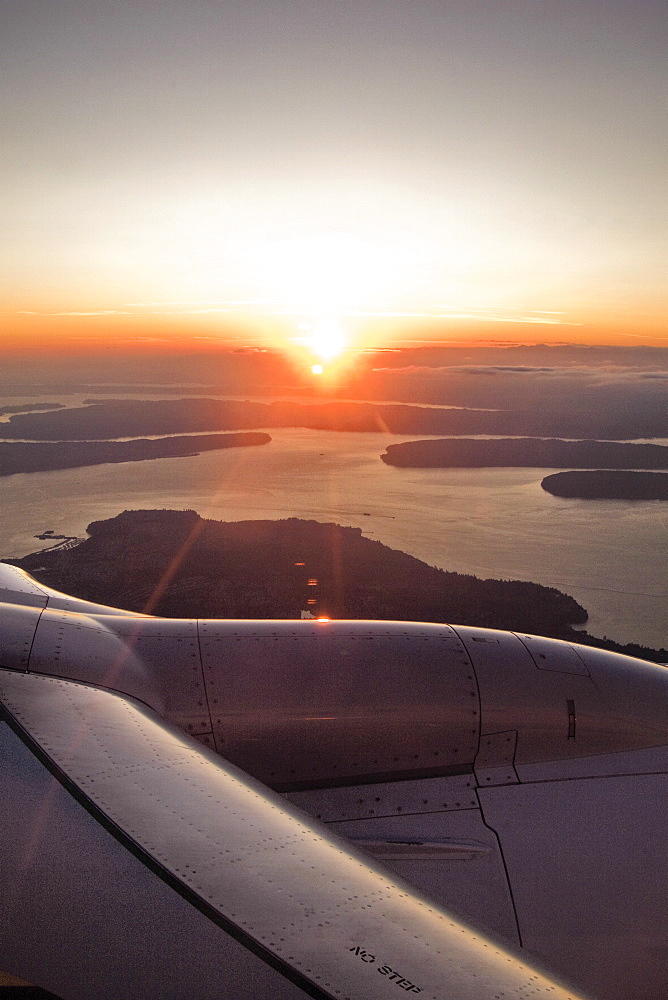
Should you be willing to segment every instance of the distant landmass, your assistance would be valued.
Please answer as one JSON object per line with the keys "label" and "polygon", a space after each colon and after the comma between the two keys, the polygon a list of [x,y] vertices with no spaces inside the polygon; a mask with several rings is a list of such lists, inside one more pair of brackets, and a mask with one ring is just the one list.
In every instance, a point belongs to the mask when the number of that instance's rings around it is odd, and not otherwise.
{"label": "distant landmass", "polygon": [[[393,403],[330,400],[307,404],[291,401],[259,402],[250,400],[185,398],[160,400],[110,399],[46,413],[17,413],[1,426],[0,438],[53,441],[92,440],[233,430],[289,427],[352,432],[381,432],[399,434],[472,435],[476,434],[580,438],[593,433],[604,439],[620,437],[619,419],[605,421],[602,417],[564,412],[554,413],[532,410],[480,409],[457,406],[427,406]],[[661,429],[657,424],[651,431],[657,435]],[[624,435],[632,436],[630,424]],[[668,435],[668,424],[662,430]]]}
{"label": "distant landmass", "polygon": [[567,498],[645,500],[668,500],[668,473],[606,470],[579,471],[555,473],[544,478],[541,483],[542,488],[553,495]]}
{"label": "distant landmass", "polygon": [[47,585],[90,601],[171,617],[252,618],[296,618],[304,609],[338,618],[447,622],[542,634],[600,646],[661,662],[668,653],[596,639],[571,627],[586,622],[587,612],[571,597],[553,588],[523,581],[486,580],[434,568],[416,558],[364,537],[358,528],[295,519],[228,523],[202,519],[195,511],[126,511],[112,519],[90,523],[88,540],[68,550],[54,549],[7,561],[20,566]]}
{"label": "distant landmass", "polygon": [[44,442],[14,442],[0,441],[0,476],[7,476],[12,474],[80,467],[99,464],[149,460],[170,457],[186,457],[196,455],[203,451],[260,445],[272,441],[268,433],[249,433],[199,435],[166,437],[153,440],[139,439],[128,441],[72,441]]}
{"label": "distant landmass", "polygon": [[593,440],[568,441],[557,439],[529,438],[481,439],[452,438],[435,440],[422,440],[389,445],[381,458],[386,464],[411,468],[510,467],[587,468],[603,465],[613,469],[668,469],[668,447],[654,444],[634,444]]}
{"label": "distant landmass", "polygon": [[105,440],[123,437],[230,430],[288,427],[355,432],[428,433],[495,433],[494,411],[452,407],[426,407],[413,405],[331,401],[309,404],[286,401],[264,402],[202,398],[159,400],[106,400],[47,414],[16,414],[2,428],[1,437],[40,440]]}
{"label": "distant landmass", "polygon": [[32,411],[51,410],[65,408],[65,404],[57,403],[33,403],[29,404],[17,404],[2,406],[0,408],[0,415],[11,414],[18,414]]}

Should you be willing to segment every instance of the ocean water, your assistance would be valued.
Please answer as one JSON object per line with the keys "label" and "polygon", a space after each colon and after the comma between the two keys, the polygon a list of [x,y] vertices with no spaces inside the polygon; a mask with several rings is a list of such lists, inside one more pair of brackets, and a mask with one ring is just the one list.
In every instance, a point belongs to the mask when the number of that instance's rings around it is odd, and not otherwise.
{"label": "ocean water", "polygon": [[416,438],[381,434],[356,434],[294,429],[269,429],[273,442],[264,446],[209,452],[193,458],[175,458],[10,476],[0,479],[0,557],[21,556],[44,545],[33,536],[49,528],[60,534],[83,536],[90,521],[111,517],[126,509],[194,509],[203,516],[227,521],[300,517],[360,527],[366,535],[444,569],[486,577],[529,580],[558,588],[578,600],[589,612],[588,630],[596,635],[658,647],[668,645],[668,545],[668,505],[661,502],[598,501],[555,498],[541,489],[539,481],[553,470],[513,468],[453,469],[400,469],[385,465],[379,457],[387,444]]}

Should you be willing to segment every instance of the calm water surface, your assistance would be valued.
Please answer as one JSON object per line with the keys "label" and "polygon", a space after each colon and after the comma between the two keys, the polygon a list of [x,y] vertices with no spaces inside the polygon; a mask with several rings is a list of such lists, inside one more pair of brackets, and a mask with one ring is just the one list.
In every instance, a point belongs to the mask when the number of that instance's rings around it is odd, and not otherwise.
{"label": "calm water surface", "polygon": [[416,438],[409,436],[270,429],[271,445],[208,453],[195,457],[107,465],[7,477],[0,480],[0,556],[21,556],[41,546],[33,535],[46,529],[68,535],[84,536],[87,523],[113,516],[125,509],[157,508],[194,509],[203,516],[222,520],[273,519],[294,516],[361,527],[365,535],[445,569],[487,577],[529,580],[556,587],[574,596],[589,612],[588,631],[624,642],[636,641],[653,646],[668,645],[666,622],[668,579],[666,553],[668,506],[660,502],[589,501],[555,498],[541,489],[540,480],[552,470],[511,468],[413,470],[388,467],[378,459],[387,444]]}

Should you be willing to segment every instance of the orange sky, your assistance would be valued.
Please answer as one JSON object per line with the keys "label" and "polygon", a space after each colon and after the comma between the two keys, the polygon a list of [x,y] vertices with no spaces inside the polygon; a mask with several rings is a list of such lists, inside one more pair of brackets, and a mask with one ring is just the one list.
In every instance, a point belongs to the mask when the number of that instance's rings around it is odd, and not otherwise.
{"label": "orange sky", "polygon": [[656,0],[588,0],[422,3],[313,0],[305,23],[301,0],[176,4],[62,2],[11,4],[3,32],[3,133],[12,137],[3,151],[2,348],[7,349],[173,348],[202,349],[224,343],[292,343],[308,323],[339,322],[351,347],[426,339],[480,339],[666,345],[665,235],[660,206],[666,195],[662,119],[666,6]]}
{"label": "orange sky", "polygon": [[[301,338],[297,318],[247,313],[220,315],[174,314],[32,315],[4,313],[1,343],[3,352],[44,351],[84,353],[108,350],[125,353],[172,352],[198,353],[249,345],[281,348]],[[352,349],[408,345],[423,341],[462,342],[565,343],[668,346],[659,310],[654,316],[620,318],[616,321],[561,323],[514,322],[510,316],[496,319],[411,316],[391,317],[343,317],[341,324],[346,333],[347,346]]]}

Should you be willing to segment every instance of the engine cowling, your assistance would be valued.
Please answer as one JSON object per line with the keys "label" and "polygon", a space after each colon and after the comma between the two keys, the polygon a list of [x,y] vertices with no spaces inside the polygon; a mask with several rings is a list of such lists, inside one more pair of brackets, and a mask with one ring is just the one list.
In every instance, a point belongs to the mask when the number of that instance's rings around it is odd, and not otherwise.
{"label": "engine cowling", "polygon": [[355,621],[233,621],[164,619],[11,605],[4,606],[0,659],[3,666],[83,681],[135,696],[255,776],[279,790],[460,774],[474,771],[489,785],[517,780],[517,766],[659,746],[667,742],[668,673],[665,668],[620,655],[557,640],[461,626]]}

